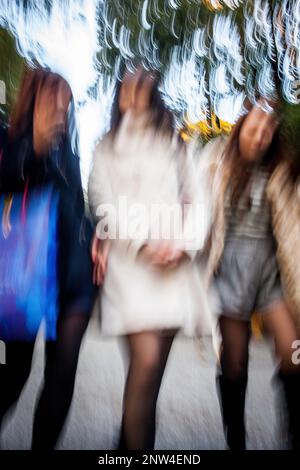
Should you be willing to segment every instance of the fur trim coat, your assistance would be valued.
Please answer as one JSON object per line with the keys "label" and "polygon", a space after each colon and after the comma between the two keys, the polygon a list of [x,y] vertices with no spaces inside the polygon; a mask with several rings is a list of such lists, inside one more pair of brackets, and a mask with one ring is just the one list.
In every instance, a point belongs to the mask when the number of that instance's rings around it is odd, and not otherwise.
{"label": "fur trim coat", "polygon": [[[296,320],[299,331],[300,329],[300,186],[293,183],[290,177],[288,163],[282,162],[275,169],[271,175],[267,187],[267,196],[271,209],[273,234],[277,243],[277,258],[281,275],[282,284],[286,300]],[[225,235],[225,222],[224,209],[225,195],[229,184],[232,171],[224,157],[224,152],[228,139],[223,136],[206,145],[201,156],[202,164],[211,189],[212,224],[206,247],[207,257],[207,269],[206,280],[208,284],[218,267],[224,247]]]}

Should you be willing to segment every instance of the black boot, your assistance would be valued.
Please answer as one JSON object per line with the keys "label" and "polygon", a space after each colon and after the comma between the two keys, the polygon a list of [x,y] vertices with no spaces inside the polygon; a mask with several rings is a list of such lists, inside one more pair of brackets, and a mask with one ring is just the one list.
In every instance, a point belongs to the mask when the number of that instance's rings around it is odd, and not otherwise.
{"label": "black boot", "polygon": [[245,401],[247,382],[247,376],[242,377],[234,380],[227,377],[222,374],[217,374],[217,387],[222,413],[224,430],[228,446],[230,450],[246,450],[246,437],[244,416],[245,408]]}
{"label": "black boot", "polygon": [[283,385],[284,395],[286,403],[287,414],[288,422],[288,426],[290,438],[290,445],[293,450],[300,450],[300,373],[288,374],[284,374],[280,371],[279,377]]}

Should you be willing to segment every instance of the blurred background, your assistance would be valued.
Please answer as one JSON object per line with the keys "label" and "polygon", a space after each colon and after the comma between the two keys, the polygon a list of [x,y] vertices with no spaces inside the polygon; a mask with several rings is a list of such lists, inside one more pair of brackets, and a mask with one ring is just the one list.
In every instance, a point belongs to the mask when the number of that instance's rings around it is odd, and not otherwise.
{"label": "blurred background", "polygon": [[[300,95],[300,4],[299,0],[257,0],[253,1],[225,0],[45,0],[0,0],[0,79],[1,83],[0,124],[6,126],[16,96],[25,63],[32,67],[40,65],[63,76],[71,86],[75,102],[76,127],[79,135],[81,166],[84,189],[87,182],[94,145],[108,129],[116,82],[125,63],[130,70],[137,61],[160,73],[160,87],[167,105],[175,113],[177,126],[186,141],[195,135],[201,143],[231,130],[232,126],[243,111],[242,103],[247,94],[254,102],[258,94],[269,99],[281,97],[284,107],[282,131],[290,142],[296,159],[299,153],[300,117],[299,99]],[[177,338],[161,395],[162,410],[158,429],[157,448],[207,449],[224,448],[220,413],[215,388],[215,357],[210,342]],[[124,373],[118,341],[101,339],[96,318],[90,324],[80,360],[74,400],[66,438],[61,441],[60,449],[108,448],[116,446]],[[272,449],[285,447],[277,434],[280,424],[275,418],[276,390],[269,384],[274,368],[270,346],[261,331],[259,318],[253,322],[254,335],[250,366],[249,405],[249,449]],[[4,449],[28,448],[34,400],[41,379],[43,355],[39,354],[13,419],[5,427],[1,443]],[[265,402],[259,413],[255,406],[255,400]],[[36,346],[41,350],[41,337]]]}
{"label": "blurred background", "polygon": [[0,103],[0,119],[5,122],[16,94],[24,63],[33,67],[38,64],[62,75],[71,86],[75,101],[77,126],[80,138],[82,176],[85,187],[91,161],[91,153],[95,143],[108,129],[116,80],[120,77],[125,62],[130,70],[138,61],[160,73],[161,81],[160,87],[167,105],[175,114],[178,126],[186,139],[196,133],[202,139],[207,140],[223,132],[230,132],[232,124],[239,118],[245,94],[253,101],[258,94],[269,99],[280,96],[284,103],[284,123],[282,129],[298,154],[299,103],[300,87],[298,83],[300,71],[299,47],[300,27],[299,0],[273,0],[87,0],[23,0],[0,0],[0,79],[4,82],[6,90],[6,104]]}

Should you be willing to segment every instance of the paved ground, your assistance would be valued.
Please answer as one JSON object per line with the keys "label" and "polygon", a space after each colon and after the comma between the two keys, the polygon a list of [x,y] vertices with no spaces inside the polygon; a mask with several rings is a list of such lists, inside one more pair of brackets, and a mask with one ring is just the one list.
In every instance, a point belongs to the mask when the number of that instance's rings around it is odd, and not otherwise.
{"label": "paved ground", "polygon": [[[174,343],[160,396],[158,410],[158,428],[156,445],[157,449],[223,449],[225,445],[218,402],[215,387],[215,358],[210,342],[200,342],[184,338],[178,338]],[[100,338],[97,326],[94,321],[91,325],[82,348],[77,379],[74,399],[69,419],[65,427],[65,431],[58,448],[63,449],[111,449],[116,444],[121,413],[121,402],[124,379],[124,366],[118,341]],[[278,421],[277,392],[270,384],[274,368],[270,346],[263,342],[253,342],[251,348],[250,375],[247,408],[248,432],[248,449],[278,449],[285,447],[279,432],[282,417]],[[3,426],[1,445],[2,449],[27,449],[30,443],[32,416],[35,397],[41,380],[43,355],[42,341],[37,344],[37,355],[31,375],[16,409]]]}

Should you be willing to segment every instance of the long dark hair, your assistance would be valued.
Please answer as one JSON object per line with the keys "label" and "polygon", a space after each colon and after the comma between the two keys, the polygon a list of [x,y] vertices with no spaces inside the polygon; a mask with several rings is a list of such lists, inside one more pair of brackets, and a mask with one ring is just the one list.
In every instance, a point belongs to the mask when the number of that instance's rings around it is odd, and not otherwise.
{"label": "long dark hair", "polygon": [[[170,110],[166,107],[159,89],[159,75],[155,72],[150,72],[154,77],[150,98],[150,102],[149,106],[152,117],[152,124],[155,129],[169,136],[173,135],[175,129],[174,118]],[[127,69],[123,69],[122,79],[117,82],[115,94],[112,109],[111,118],[110,135],[114,137],[120,126],[123,116],[120,110],[119,103],[121,89],[125,75]],[[149,72],[140,66],[139,68],[142,68],[142,73],[138,82],[138,86],[141,86],[146,77]]]}
{"label": "long dark hair", "polygon": [[[226,165],[230,167],[231,181],[230,179],[231,195],[231,203],[233,207],[236,207],[238,202],[248,185],[251,175],[251,166],[243,164],[241,158],[239,141],[242,128],[249,114],[253,108],[253,105],[248,100],[245,104],[247,111],[247,113],[241,116],[236,123],[231,134],[223,154],[223,157]],[[265,155],[264,155],[262,163],[269,173],[271,175],[279,163],[285,159],[286,159],[286,152],[284,152],[284,146],[283,139],[280,132],[280,127],[278,126],[274,133],[272,141]],[[275,110],[279,113],[279,109]]]}
{"label": "long dark hair", "polygon": [[9,127],[9,141],[15,141],[32,134],[33,126],[34,107],[37,93],[40,88],[44,86],[50,75],[52,79],[52,86],[56,86],[60,81],[64,81],[70,89],[70,88],[64,78],[57,74],[41,68],[31,69],[26,67],[23,76],[16,101],[11,113]]}

